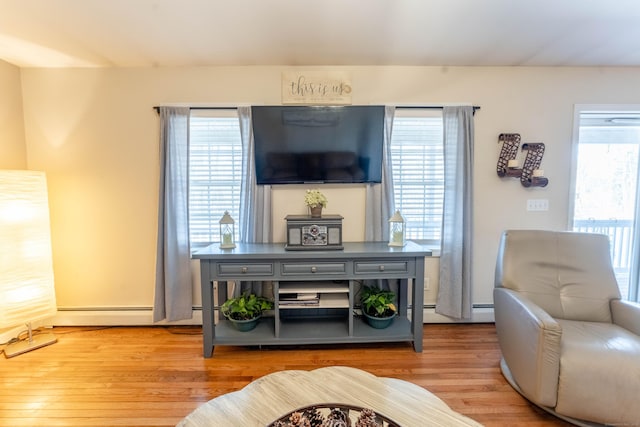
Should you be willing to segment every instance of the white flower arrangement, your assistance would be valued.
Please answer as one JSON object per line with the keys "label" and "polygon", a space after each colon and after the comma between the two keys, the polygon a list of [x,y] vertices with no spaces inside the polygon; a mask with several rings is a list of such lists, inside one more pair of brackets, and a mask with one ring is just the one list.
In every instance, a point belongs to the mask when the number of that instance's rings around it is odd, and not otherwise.
{"label": "white flower arrangement", "polygon": [[316,207],[320,205],[325,208],[328,202],[326,197],[317,189],[313,189],[311,190],[306,190],[304,199],[306,206],[311,207]]}

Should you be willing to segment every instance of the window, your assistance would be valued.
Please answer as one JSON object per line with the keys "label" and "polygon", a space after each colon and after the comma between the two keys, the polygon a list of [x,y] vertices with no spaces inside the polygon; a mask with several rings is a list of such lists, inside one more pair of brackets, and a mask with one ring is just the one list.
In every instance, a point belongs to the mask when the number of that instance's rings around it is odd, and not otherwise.
{"label": "window", "polygon": [[440,110],[423,109],[396,109],[392,130],[391,149],[395,206],[405,218],[407,239],[426,241],[439,241],[441,237],[444,189],[444,162],[442,114]]}
{"label": "window", "polygon": [[638,300],[638,279],[636,271],[637,261],[633,254],[638,244],[638,233],[634,226],[637,222],[639,197],[638,178],[638,166],[640,162],[640,111],[614,107],[610,106],[603,110],[585,106],[577,110],[577,136],[572,219],[572,226],[574,231],[601,233],[609,236],[613,266],[623,299]]}
{"label": "window", "polygon": [[[239,217],[240,193],[242,169],[242,148],[238,116],[235,109],[208,109],[204,110],[192,110],[190,120],[189,187],[189,213],[190,243],[195,246],[220,241],[219,230],[219,221],[227,209],[236,222]],[[236,242],[238,239],[238,224],[236,224]]]}
{"label": "window", "polygon": [[[240,194],[242,176],[242,147],[237,112],[233,109],[193,109],[190,119],[189,198],[189,223],[191,244],[196,246],[220,241],[219,222],[226,209],[237,222],[239,216]],[[444,184],[443,134],[441,111],[426,109],[399,109],[395,113],[391,145],[391,155],[396,209],[400,210],[406,222],[406,239],[439,243],[441,236]],[[235,241],[239,240],[237,223]]]}

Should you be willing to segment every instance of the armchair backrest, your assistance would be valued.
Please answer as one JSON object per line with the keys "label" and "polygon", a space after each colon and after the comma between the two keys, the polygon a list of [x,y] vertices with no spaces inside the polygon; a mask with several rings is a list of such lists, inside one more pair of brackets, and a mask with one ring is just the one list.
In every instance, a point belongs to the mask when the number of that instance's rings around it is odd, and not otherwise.
{"label": "armchair backrest", "polygon": [[611,322],[610,300],[620,298],[620,293],[612,266],[608,236],[600,234],[535,230],[508,230],[503,233],[499,248],[496,267],[495,286],[509,288],[522,294],[548,312],[552,317],[565,319],[604,322]]}

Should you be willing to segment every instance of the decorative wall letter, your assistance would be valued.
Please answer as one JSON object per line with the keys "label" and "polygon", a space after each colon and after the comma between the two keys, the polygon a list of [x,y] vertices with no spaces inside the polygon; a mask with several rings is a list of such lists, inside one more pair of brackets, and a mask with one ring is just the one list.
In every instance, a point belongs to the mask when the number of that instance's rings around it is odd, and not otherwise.
{"label": "decorative wall letter", "polygon": [[351,103],[351,82],[348,73],[342,72],[306,71],[308,72],[282,72],[282,104],[324,104],[343,105]]}
{"label": "decorative wall letter", "polygon": [[526,187],[535,186],[545,187],[548,183],[548,179],[543,176],[543,172],[540,168],[540,166],[545,149],[544,143],[526,143],[522,145],[522,150],[527,152],[520,179],[522,185]]}
{"label": "decorative wall letter", "polygon": [[524,143],[521,150],[526,152],[524,164],[521,168],[517,156],[521,138],[519,133],[504,133],[499,135],[499,142],[503,143],[497,163],[497,174],[501,177],[512,177],[519,178],[523,187],[545,187],[548,183],[548,179],[543,176],[544,172],[540,167],[545,149],[544,143]]}
{"label": "decorative wall letter", "polygon": [[520,134],[514,133],[504,133],[499,135],[499,140],[503,143],[497,164],[497,173],[499,177],[510,176],[519,176],[519,174],[512,174],[514,170],[518,169],[518,163],[516,159],[521,139]]}

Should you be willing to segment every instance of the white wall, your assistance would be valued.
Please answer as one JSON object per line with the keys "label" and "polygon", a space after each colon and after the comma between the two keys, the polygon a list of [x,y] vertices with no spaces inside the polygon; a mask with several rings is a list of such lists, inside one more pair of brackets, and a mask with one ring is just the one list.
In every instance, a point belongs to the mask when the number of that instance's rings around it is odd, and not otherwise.
{"label": "white wall", "polygon": [[[15,66],[0,60],[0,169],[26,169],[27,161],[24,131],[20,69]],[[21,326],[17,328],[0,329],[0,342],[6,342],[15,336],[25,328]]]}
{"label": "white wall", "polygon": [[[170,104],[229,106],[280,103],[281,73],[289,67],[258,67],[167,68],[157,69],[22,69],[22,79],[28,168],[46,170],[49,177],[57,297],[60,308],[148,308],[153,304],[158,172],[158,117],[152,106]],[[573,108],[576,103],[604,104],[637,103],[640,98],[640,69],[634,68],[416,67],[333,67],[351,74],[354,104],[434,105],[464,103],[481,106],[475,117],[475,223],[473,268],[474,304],[492,304],[493,273],[499,235],[506,228],[566,228],[567,220]],[[547,148],[542,167],[550,181],[547,188],[523,188],[516,179],[500,179],[495,172],[499,150],[498,135],[505,132],[520,132],[523,142],[544,142]],[[327,188],[329,199],[327,212],[345,215],[345,241],[363,238],[364,191],[357,186]],[[274,229],[276,240],[284,241],[284,215],[304,212],[301,195],[305,186],[275,188]],[[526,200],[532,197],[549,199],[549,212],[526,212]]]}
{"label": "white wall", "polygon": [[19,68],[1,60],[0,62],[0,169],[25,169],[27,163],[24,130],[22,97],[20,71]]}

